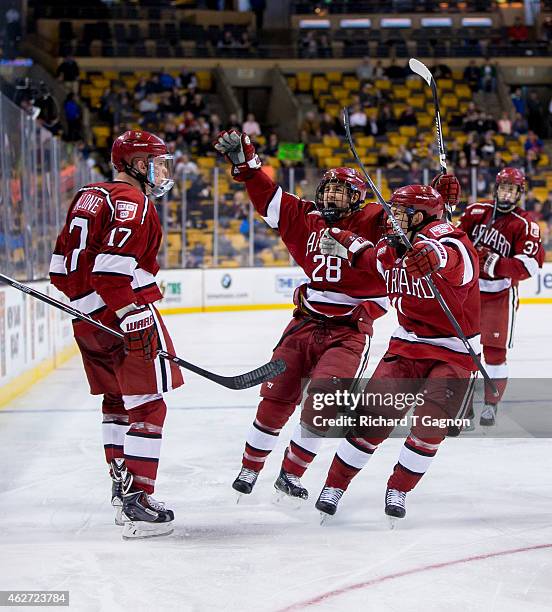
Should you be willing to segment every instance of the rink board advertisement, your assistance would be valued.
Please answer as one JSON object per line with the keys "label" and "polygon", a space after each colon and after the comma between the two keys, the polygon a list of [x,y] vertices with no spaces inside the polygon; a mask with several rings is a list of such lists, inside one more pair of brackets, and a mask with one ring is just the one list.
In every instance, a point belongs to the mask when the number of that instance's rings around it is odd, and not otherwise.
{"label": "rink board advertisement", "polygon": [[[163,270],[158,275],[164,298],[160,305],[162,312],[170,313],[187,312],[203,312],[246,309],[279,308],[292,305],[294,289],[308,280],[300,267],[271,267],[269,268],[232,268],[197,270]],[[546,263],[536,276],[519,283],[519,294],[522,303],[552,303],[552,263]]]}
{"label": "rink board advertisement", "polygon": [[[4,385],[22,375],[32,373],[35,368],[46,370],[56,367],[60,358],[74,345],[72,334],[71,318],[66,314],[10,287],[1,287],[0,292],[0,390],[4,390]],[[46,281],[29,284],[36,290],[47,293],[58,299],[63,299],[62,295]],[[26,382],[30,385],[33,381],[33,373]],[[2,393],[0,393],[0,403],[2,399]]]}

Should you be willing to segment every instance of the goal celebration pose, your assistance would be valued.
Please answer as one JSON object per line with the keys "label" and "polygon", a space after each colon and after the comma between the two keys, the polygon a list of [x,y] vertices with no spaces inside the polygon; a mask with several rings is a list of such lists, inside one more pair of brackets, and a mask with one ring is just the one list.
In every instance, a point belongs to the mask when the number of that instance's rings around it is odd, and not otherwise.
{"label": "goal celebration pose", "polygon": [[[478,275],[477,254],[466,234],[445,221],[445,203],[439,192],[429,186],[409,185],[395,190],[390,201],[391,210],[413,246],[408,253],[397,235],[388,234],[373,248],[367,243],[353,250],[350,246],[358,243],[359,237],[349,232],[333,228],[324,234],[321,252],[347,259],[354,268],[377,271],[385,281],[388,294],[397,311],[399,326],[393,333],[386,353],[377,366],[364,392],[411,393],[423,392],[423,404],[417,405],[413,415],[417,416],[387,484],[384,512],[391,517],[402,518],[406,513],[406,494],[414,488],[428,468],[448,430],[448,426],[425,425],[424,419],[456,419],[465,415],[469,405],[477,369],[461,339],[457,336],[424,277],[429,273],[475,352],[480,353]],[[333,515],[344,492],[353,478],[366,464],[379,445],[387,438],[395,427],[392,423],[404,416],[410,407],[387,406],[377,402],[362,406],[361,413],[369,418],[382,417],[391,421],[358,428],[344,439],[338,448],[316,506],[322,513]],[[447,181],[453,182],[454,177],[447,176]]]}
{"label": "goal celebration pose", "polygon": [[487,370],[499,392],[499,396],[495,397],[489,387],[485,385],[485,405],[479,423],[484,426],[494,426],[498,404],[504,393],[508,377],[507,350],[513,347],[515,317],[519,304],[517,287],[520,281],[535,275],[544,262],[544,250],[541,242],[539,225],[531,219],[530,215],[519,206],[525,183],[525,177],[521,169],[506,167],[497,174],[493,201],[479,201],[468,206],[461,217],[459,225],[471,238],[478,251],[480,268],[481,318],[483,353]]}
{"label": "goal celebration pose", "polygon": [[[233,485],[238,492],[247,494],[251,492],[270,452],[275,448],[280,431],[293,413],[302,396],[302,379],[310,379],[303,415],[311,410],[313,394],[333,389],[333,379],[360,379],[367,364],[373,321],[386,312],[388,303],[384,281],[376,271],[351,267],[348,261],[335,256],[321,254],[319,247],[320,238],[328,225],[361,233],[374,245],[380,237],[383,217],[381,206],[374,204],[363,206],[366,195],[366,184],[356,171],[348,168],[335,168],[325,173],[317,189],[315,203],[285,192],[262,171],[260,161],[248,136],[233,130],[220,133],[214,147],[231,162],[233,179],[244,183],[254,207],[270,227],[277,229],[293,258],[303,269],[310,280],[297,289],[294,296],[295,311],[274,351],[273,359],[282,358],[287,362],[287,371],[272,382],[264,383],[260,393],[262,398],[253,423],[247,435],[241,470]],[[323,439],[299,423],[286,450],[276,488],[290,496],[306,499],[308,494],[299,479],[319,451]]]}
{"label": "goal celebration pose", "polygon": [[147,537],[171,532],[174,513],[152,497],[155,485],[166,409],[162,394],[183,385],[182,374],[177,366],[156,356],[159,349],[174,352],[171,339],[154,303],[163,297],[154,277],[159,269],[156,259],[162,238],[161,224],[150,196],[157,197],[169,191],[172,186],[172,158],[160,137],[144,131],[127,131],[115,140],[112,149],[112,163],[117,172],[115,179],[82,187],[71,201],[64,226],[57,240],[50,267],[51,282],[68,297],[72,306],[109,326],[124,331],[124,341],[81,321],[74,321],[74,332],[92,394],[104,396],[102,401],[104,450],[112,479],[112,504],[117,508],[116,523],[123,525],[123,537]]}

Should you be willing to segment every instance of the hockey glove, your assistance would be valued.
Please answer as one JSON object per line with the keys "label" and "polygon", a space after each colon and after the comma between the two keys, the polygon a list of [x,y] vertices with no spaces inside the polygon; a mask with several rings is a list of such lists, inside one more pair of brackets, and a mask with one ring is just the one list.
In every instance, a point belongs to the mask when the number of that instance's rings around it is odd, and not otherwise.
{"label": "hockey glove", "polygon": [[417,279],[425,276],[446,266],[448,261],[448,254],[446,248],[436,240],[430,239],[417,241],[413,247],[407,254],[403,262],[403,264],[409,274]]}
{"label": "hockey glove", "polygon": [[459,201],[461,192],[461,187],[457,178],[453,175],[440,173],[432,180],[431,185],[442,197],[446,207],[453,212]]}
{"label": "hockey glove", "polygon": [[138,306],[133,304],[115,312],[120,319],[120,326],[124,334],[124,345],[125,355],[132,353],[139,356],[142,356],[145,361],[151,361],[155,358],[159,349],[158,335],[152,311],[146,306]]}
{"label": "hockey glove", "polygon": [[343,259],[348,259],[352,264],[355,257],[362,253],[366,248],[373,247],[373,243],[349,231],[339,229],[334,227],[325,230],[320,240],[320,251],[323,255],[339,257]]}
{"label": "hockey glove", "polygon": [[479,259],[480,273],[484,273],[491,278],[495,278],[495,269],[500,257],[497,253],[492,252],[489,248],[485,247],[479,247],[477,250]]}
{"label": "hockey glove", "polygon": [[218,134],[214,143],[214,147],[219,153],[223,154],[232,165],[232,176],[243,179],[248,177],[251,171],[259,169],[262,166],[260,160],[248,135],[239,132],[235,129],[228,131],[223,131]]}

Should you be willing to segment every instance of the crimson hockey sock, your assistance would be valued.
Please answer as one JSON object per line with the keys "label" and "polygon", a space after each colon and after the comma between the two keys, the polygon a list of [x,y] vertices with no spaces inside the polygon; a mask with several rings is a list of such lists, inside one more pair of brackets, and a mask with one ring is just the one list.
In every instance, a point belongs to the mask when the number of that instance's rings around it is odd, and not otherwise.
{"label": "crimson hockey sock", "polygon": [[501,401],[507,385],[508,379],[508,365],[506,361],[507,350],[495,347],[483,346],[486,370],[498,390],[499,395],[495,397],[489,384],[485,382],[485,404],[497,405]]}
{"label": "crimson hockey sock", "polygon": [[404,492],[408,492],[413,489],[423,476],[429,467],[439,447],[439,443],[443,440],[438,438],[428,438],[424,440],[418,438],[410,433],[402,448],[399,457],[398,463],[395,465],[394,470],[387,483],[388,488],[395,489]]}
{"label": "crimson hockey sock", "polygon": [[125,409],[122,396],[115,394],[105,394],[102,403],[102,435],[105,455],[108,465],[114,458],[123,458],[124,452],[124,445],[125,435],[129,427],[129,416]]}
{"label": "crimson hockey sock", "polygon": [[350,482],[367,463],[374,452],[383,439],[381,438],[372,438],[368,439],[358,438],[346,438],[340,444],[330,467],[326,481],[326,486],[346,490]]}
{"label": "crimson hockey sock", "polygon": [[145,396],[125,396],[124,400],[127,407],[132,406],[129,411],[131,425],[125,436],[124,457],[127,468],[133,475],[133,483],[148,494],[152,494],[154,490],[161,447],[163,425],[166,414],[166,406],[161,395],[147,396],[150,401],[137,405],[133,405],[133,398],[139,401],[143,401]]}
{"label": "crimson hockey sock", "polygon": [[314,459],[318,452],[323,441],[323,437],[315,436],[309,432],[299,423],[294,432],[288,448],[287,447],[282,465],[282,469],[286,472],[301,477]]}

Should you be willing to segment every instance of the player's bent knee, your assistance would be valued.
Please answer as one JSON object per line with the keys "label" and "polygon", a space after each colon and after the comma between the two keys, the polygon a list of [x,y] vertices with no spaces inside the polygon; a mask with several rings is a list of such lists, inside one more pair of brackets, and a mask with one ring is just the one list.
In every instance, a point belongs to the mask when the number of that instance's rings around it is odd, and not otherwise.
{"label": "player's bent knee", "polygon": [[483,352],[486,365],[487,364],[495,365],[499,365],[505,363],[507,358],[507,349],[487,346],[483,346]]}
{"label": "player's bent knee", "polygon": [[295,410],[296,404],[292,402],[285,402],[264,398],[260,403],[257,411],[256,420],[264,426],[274,429],[281,429],[286,423]]}

